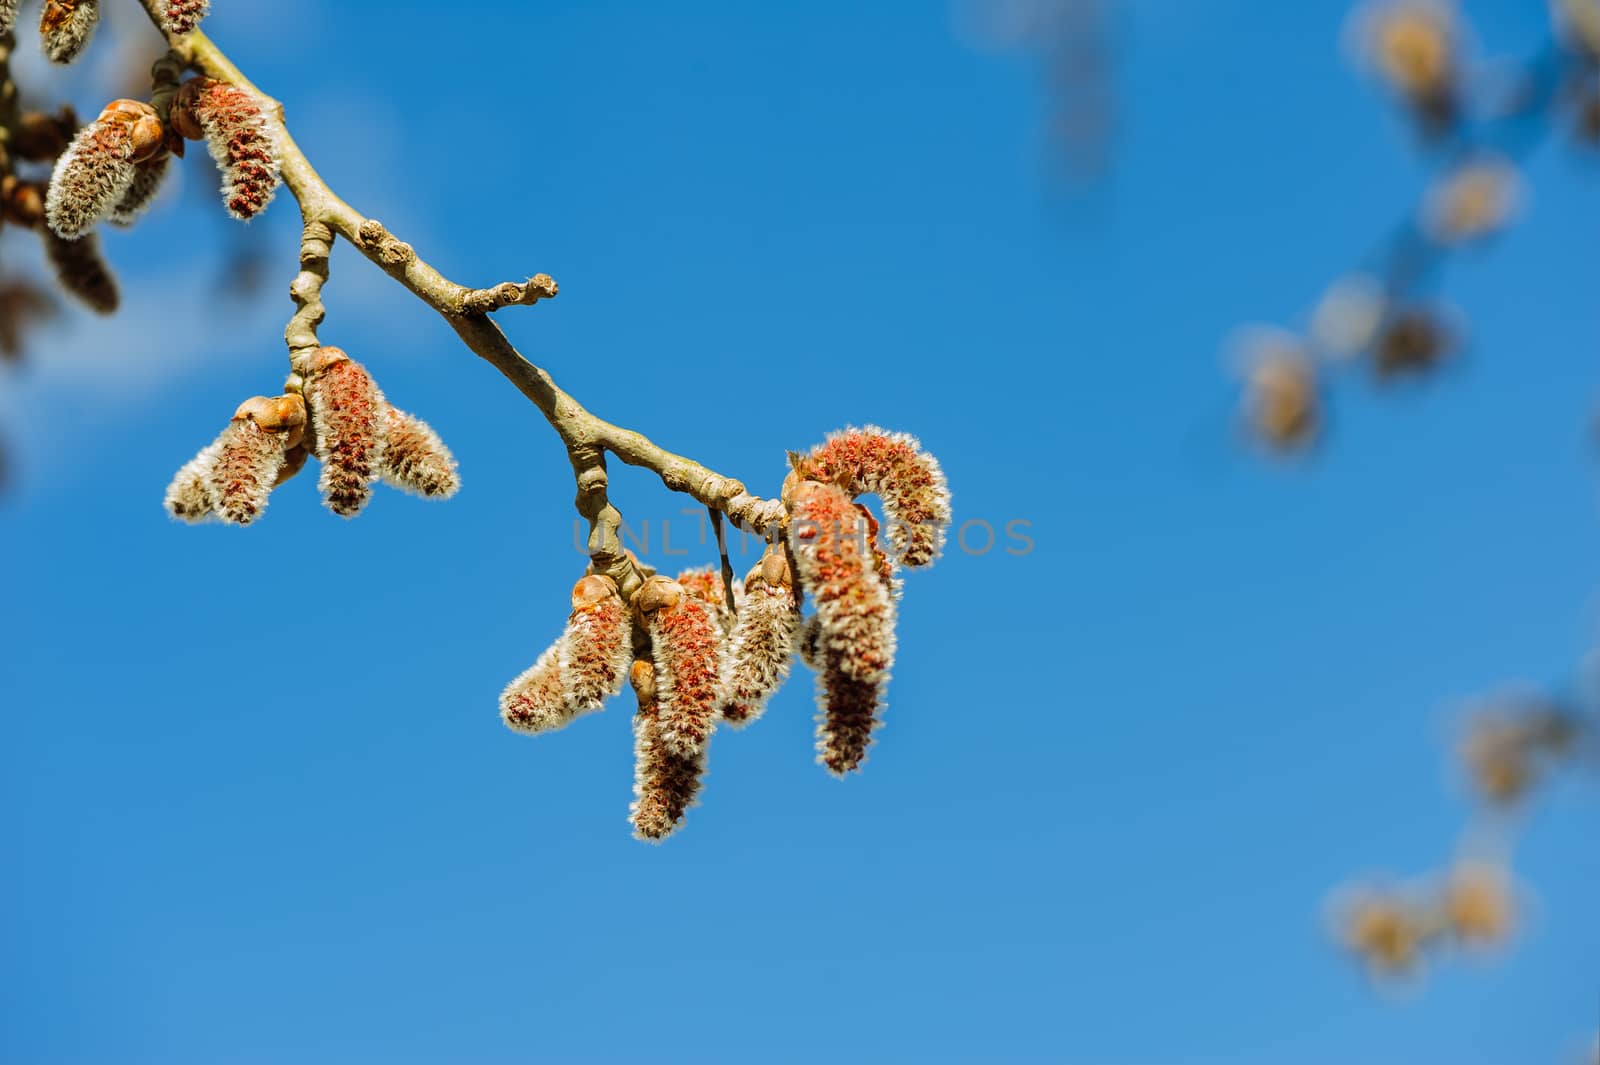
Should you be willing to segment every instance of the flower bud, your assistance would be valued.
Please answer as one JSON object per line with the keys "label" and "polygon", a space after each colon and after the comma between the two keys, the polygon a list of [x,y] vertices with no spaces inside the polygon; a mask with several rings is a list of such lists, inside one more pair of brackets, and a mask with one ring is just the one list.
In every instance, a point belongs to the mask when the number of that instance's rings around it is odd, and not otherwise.
{"label": "flower bud", "polygon": [[732,634],[725,645],[720,668],[719,696],[721,716],[737,728],[759,718],[769,697],[781,686],[792,666],[801,620],[789,568],[781,548],[771,549],[745,578],[743,599]]}
{"label": "flower bud", "polygon": [[171,109],[171,121],[180,134],[190,139],[206,139],[209,151],[223,175],[222,196],[230,215],[241,220],[249,220],[268,206],[280,180],[281,160],[274,131],[260,99],[245,89],[207,78],[195,78],[181,85]]}
{"label": "flower bud", "polygon": [[632,626],[628,611],[613,581],[606,576],[590,575],[579,580],[572,591],[572,611],[561,643],[560,674],[567,711],[573,714],[599,709],[606,699],[618,693],[624,684],[632,654]]}
{"label": "flower bud", "polygon": [[377,479],[382,462],[385,400],[367,371],[338,348],[323,347],[313,356],[303,389],[312,424],[317,456],[324,466],[318,484],[328,507],[341,516],[353,517],[370,499],[372,483]]}
{"label": "flower bud", "polygon": [[910,434],[892,433],[871,425],[830,434],[826,442],[801,461],[800,475],[808,479],[837,484],[852,498],[871,493],[880,496],[889,526],[888,535],[901,563],[909,567],[929,566],[940,554],[951,517],[950,493],[939,463]]}
{"label": "flower bud", "polygon": [[658,695],[661,742],[669,749],[685,757],[701,753],[715,726],[718,697],[718,666],[721,632],[711,607],[690,595],[678,583],[660,575],[647,579],[635,598],[638,611],[642,614],[652,642]]}
{"label": "flower bud", "polygon": [[41,13],[40,24],[41,41],[46,55],[52,62],[64,64],[74,61],[84,50],[100,18],[99,0],[45,0]]}

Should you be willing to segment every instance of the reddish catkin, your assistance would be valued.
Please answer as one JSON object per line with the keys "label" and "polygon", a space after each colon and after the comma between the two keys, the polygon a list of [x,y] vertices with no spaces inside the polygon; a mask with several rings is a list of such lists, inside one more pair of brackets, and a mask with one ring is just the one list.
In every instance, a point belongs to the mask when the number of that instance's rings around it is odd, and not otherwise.
{"label": "reddish catkin", "polygon": [[652,642],[662,744],[686,758],[703,751],[715,726],[718,695],[720,645],[722,633],[711,607],[687,593],[677,582],[660,575],[647,579],[636,595],[636,605],[644,619]]}
{"label": "reddish catkin", "polygon": [[818,761],[834,774],[840,776],[859,767],[864,762],[873,731],[881,725],[883,684],[875,682],[858,680],[845,675],[830,664],[825,664],[818,676],[818,694],[817,743]]}
{"label": "reddish catkin", "polygon": [[171,156],[161,155],[137,167],[132,181],[119,201],[109,209],[107,216],[110,221],[122,226],[131,225],[152,204],[160,190]]}
{"label": "reddish catkin", "polygon": [[61,287],[87,307],[101,314],[112,314],[119,306],[120,296],[116,280],[101,255],[98,237],[92,231],[77,239],[65,239],[46,229],[42,234],[46,253]]}
{"label": "reddish catkin", "polygon": [[871,564],[857,510],[845,491],[833,485],[803,480],[786,492],[791,506],[794,554],[802,584],[813,600],[818,624],[818,648],[825,662],[848,677],[868,682],[884,680],[893,660],[895,609],[890,591]]}
{"label": "reddish catkin", "polygon": [[599,709],[606,699],[618,693],[625,682],[632,655],[632,623],[626,606],[612,579],[602,575],[589,575],[579,580],[571,592],[572,610],[560,647],[560,677],[567,712],[572,715]]}
{"label": "reddish catkin", "polygon": [[804,460],[803,473],[807,478],[841,484],[852,497],[870,493],[880,496],[889,524],[888,537],[902,563],[910,568],[930,565],[942,550],[952,511],[947,481],[937,461],[910,434],[892,433],[872,425],[834,432]]}
{"label": "reddish catkin", "polygon": [[160,26],[167,34],[182,35],[191,32],[199,26],[209,12],[209,0],[162,0],[157,10]]}
{"label": "reddish catkin", "polygon": [[515,731],[531,734],[558,729],[570,719],[566,712],[559,665],[560,640],[543,652],[532,666],[517,677],[505,688],[500,697],[500,714],[504,723]]}
{"label": "reddish catkin", "polygon": [[770,550],[744,579],[744,594],[735,626],[724,648],[720,672],[720,715],[737,728],[759,718],[769,697],[782,685],[792,667],[801,621],[789,568],[782,550]]}
{"label": "reddish catkin", "polygon": [[274,132],[259,98],[245,89],[207,78],[194,78],[182,85],[170,111],[173,125],[184,138],[204,140],[223,177],[222,196],[230,215],[246,222],[264,210],[273,198],[280,179],[281,159]]}
{"label": "reddish catkin", "polygon": [[655,666],[639,659],[632,664],[631,679],[638,701],[638,708],[634,719],[635,755],[634,800],[630,806],[630,819],[636,838],[658,843],[674,831],[697,798],[705,768],[705,751],[686,756],[675,751],[664,741]]}
{"label": "reddish catkin", "polygon": [[419,418],[390,406],[384,405],[384,443],[380,466],[381,477],[387,484],[425,497],[444,499],[454,495],[460,484],[456,461],[435,432]]}
{"label": "reddish catkin", "polygon": [[100,18],[99,0],[46,0],[41,10],[40,23],[41,42],[46,55],[52,62],[64,64],[73,62],[85,49]]}
{"label": "reddish catkin", "polygon": [[299,395],[285,395],[277,397],[254,397],[241,405],[217,442],[217,450],[208,471],[207,482],[213,509],[224,522],[246,526],[260,516],[285,464],[287,451],[298,442],[306,421],[304,405]]}
{"label": "reddish catkin", "polygon": [[[690,595],[711,607],[718,621],[725,630],[732,627],[735,617],[734,610],[729,607],[727,590],[721,573],[710,567],[696,567],[680,571],[675,578]],[[736,605],[740,601],[743,590],[740,584],[736,579],[733,590],[733,598]]]}
{"label": "reddish catkin", "polygon": [[382,463],[385,400],[367,371],[338,348],[322,347],[312,357],[304,388],[318,458],[323,465],[319,486],[327,506],[342,517],[354,517],[368,501]]}

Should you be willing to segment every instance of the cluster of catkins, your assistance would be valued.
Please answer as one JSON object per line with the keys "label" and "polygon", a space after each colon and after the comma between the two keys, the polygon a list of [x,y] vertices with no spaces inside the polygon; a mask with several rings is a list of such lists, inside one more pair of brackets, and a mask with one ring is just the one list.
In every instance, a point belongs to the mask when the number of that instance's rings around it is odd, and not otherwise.
{"label": "cluster of catkins", "polygon": [[[260,100],[244,89],[201,77],[178,87],[173,66],[168,83],[159,81],[151,102],[124,99],[110,102],[95,120],[81,127],[71,107],[54,114],[31,112],[21,115],[9,148],[12,163],[54,163],[49,181],[31,180],[11,171],[0,177],[0,221],[38,232],[61,288],[95,312],[112,313],[120,300],[115,278],[101,255],[95,229],[102,220],[128,226],[155,199],[172,156],[182,156],[185,139],[205,139],[223,174],[224,201],[233,215],[246,220],[267,205],[279,181],[279,155]],[[101,16],[97,0],[46,0],[41,9],[39,28],[44,51],[53,62],[69,63],[82,54]],[[167,0],[155,9],[163,29],[174,35],[194,30],[208,10],[208,0]],[[18,13],[17,0],[0,0],[0,35],[11,31]]]}
{"label": "cluster of catkins", "polygon": [[229,524],[248,525],[263,513],[272,490],[298,473],[312,454],[323,464],[318,486],[328,507],[341,516],[353,517],[370,499],[372,483],[379,480],[429,498],[448,498],[460,487],[455,460],[435,433],[421,420],[390,405],[365,368],[335,347],[322,347],[311,356],[305,375],[291,377],[288,391],[276,397],[256,396],[241,404],[222,433],[180,470],[166,492],[165,505],[174,517],[193,523],[214,516]]}
{"label": "cluster of catkins", "polygon": [[[720,722],[740,727],[757,719],[798,656],[818,671],[818,761],[838,776],[860,768],[881,718],[894,653],[898,566],[926,567],[939,556],[950,519],[950,496],[939,464],[912,437],[869,427],[838,432],[808,455],[795,457],[781,496],[790,513],[786,539],[770,543],[758,564],[731,588],[712,570],[686,570],[674,578],[650,573],[626,599],[613,578],[592,572],[575,584],[567,626],[555,642],[501,693],[501,718],[513,730],[535,734],[560,728],[631,684],[636,695],[634,796],[629,818],[639,839],[658,841],[675,830],[698,795],[711,737]],[[879,541],[879,523],[856,498],[869,493],[878,495],[889,523],[887,551]],[[801,607],[808,596],[813,610],[807,617]]]}
{"label": "cluster of catkins", "polygon": [[[41,44],[46,55],[52,62],[65,64],[74,61],[84,52],[100,19],[100,0],[45,0],[40,9],[39,29]],[[155,9],[162,29],[169,34],[180,35],[195,30],[209,11],[209,0],[164,0]],[[0,33],[8,33],[15,27],[20,0],[0,0]]]}
{"label": "cluster of catkins", "polygon": [[1407,888],[1365,886],[1351,890],[1334,908],[1335,934],[1345,948],[1366,964],[1373,977],[1389,978],[1414,974],[1427,951],[1452,947],[1482,950],[1502,945],[1512,936],[1516,921],[1516,899],[1509,872],[1499,862],[1473,859],[1460,861],[1439,882]]}

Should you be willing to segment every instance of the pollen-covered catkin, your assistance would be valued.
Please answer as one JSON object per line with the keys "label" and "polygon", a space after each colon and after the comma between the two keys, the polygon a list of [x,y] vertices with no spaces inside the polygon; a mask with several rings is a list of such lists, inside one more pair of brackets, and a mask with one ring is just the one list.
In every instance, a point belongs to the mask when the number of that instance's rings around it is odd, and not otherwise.
{"label": "pollen-covered catkin", "polygon": [[97,234],[90,232],[76,239],[64,239],[48,229],[41,233],[47,257],[63,290],[97,313],[110,314],[116,310],[120,301],[119,290],[114,276],[102,257]]}
{"label": "pollen-covered catkin", "polygon": [[162,0],[157,11],[161,27],[167,34],[178,35],[186,34],[196,29],[209,12],[209,0]]}
{"label": "pollen-covered catkin", "polygon": [[46,0],[41,10],[40,25],[41,42],[46,55],[52,62],[64,64],[73,62],[85,49],[100,18],[99,0]]}
{"label": "pollen-covered catkin", "polygon": [[172,106],[171,119],[179,134],[190,139],[204,139],[223,176],[222,197],[231,216],[247,221],[268,207],[280,181],[281,159],[274,132],[260,99],[249,91],[230,84],[206,78],[195,78],[183,84]]}
{"label": "pollen-covered catkin", "polygon": [[634,800],[630,806],[630,819],[636,838],[658,843],[675,830],[698,795],[706,763],[704,749],[693,755],[678,754],[663,738],[661,712],[655,666],[643,659],[633,663],[631,679],[638,701],[638,708],[634,719],[635,753]]}
{"label": "pollen-covered catkin", "polygon": [[634,599],[652,639],[661,742],[678,755],[691,756],[703,750],[715,726],[718,698],[719,662],[722,631],[711,608],[668,577],[657,575],[646,580]]}
{"label": "pollen-covered catkin", "polygon": [[818,710],[817,721],[817,743],[818,761],[834,774],[840,776],[859,768],[872,741],[871,733],[880,726],[883,706],[883,685],[878,682],[859,680],[845,675],[828,662],[819,673],[817,683]]}
{"label": "pollen-covered catkin", "polygon": [[632,655],[632,622],[615,582],[603,575],[589,575],[579,580],[571,592],[572,610],[560,647],[560,676],[567,712],[573,715],[599,709],[606,699],[618,693],[625,682]]}
{"label": "pollen-covered catkin", "polygon": [[338,348],[322,347],[312,357],[304,388],[318,458],[324,464],[318,484],[328,507],[341,516],[352,517],[359,512],[371,496],[371,485],[378,477],[382,462],[385,400],[367,371]]}
{"label": "pollen-covered catkin", "polygon": [[505,724],[513,730],[530,734],[553,730],[567,723],[571,719],[566,712],[559,665],[560,640],[543,652],[532,666],[517,677],[505,688],[500,697],[500,715]]}
{"label": "pollen-covered catkin", "polygon": [[384,411],[384,443],[380,467],[381,479],[393,486],[429,498],[449,498],[459,489],[460,481],[455,459],[434,431],[420,418],[385,404]]}
{"label": "pollen-covered catkin", "polygon": [[208,471],[209,494],[215,511],[226,522],[245,526],[260,516],[285,464],[287,451],[298,442],[307,421],[304,406],[300,396],[290,394],[277,397],[256,396],[241,405],[217,442],[218,449]]}
{"label": "pollen-covered catkin", "polygon": [[114,223],[124,226],[131,225],[153,202],[160,190],[171,156],[161,155],[135,168],[135,175],[122,197],[108,212],[107,217]]}
{"label": "pollen-covered catkin", "polygon": [[192,524],[202,521],[213,513],[210,484],[211,472],[220,448],[220,441],[213,441],[180,469],[167,489],[164,501],[165,507],[173,517]]}
{"label": "pollen-covered catkin", "polygon": [[795,655],[801,620],[788,564],[781,549],[771,549],[745,578],[743,598],[733,632],[724,647],[720,673],[720,706],[723,719],[738,727],[759,718],[769,697],[780,687],[790,671]]}
{"label": "pollen-covered catkin", "polygon": [[87,233],[122,201],[137,177],[137,166],[132,160],[133,149],[127,124],[117,119],[100,118],[82,128],[56,162],[46,194],[45,215],[48,226],[58,236],[71,239]]}
{"label": "pollen-covered catkin", "polygon": [[803,587],[812,597],[818,622],[818,649],[828,666],[853,679],[881,683],[892,664],[895,648],[895,607],[890,591],[871,562],[855,506],[842,488],[813,481],[802,481],[787,488],[785,494],[791,508],[794,555]]}
{"label": "pollen-covered catkin", "polygon": [[929,565],[940,555],[951,518],[950,494],[945,476],[937,461],[910,434],[889,432],[874,426],[847,429],[833,433],[804,460],[802,473],[808,478],[842,485],[852,497],[870,493],[880,496],[889,525],[888,535],[901,563],[911,568]]}

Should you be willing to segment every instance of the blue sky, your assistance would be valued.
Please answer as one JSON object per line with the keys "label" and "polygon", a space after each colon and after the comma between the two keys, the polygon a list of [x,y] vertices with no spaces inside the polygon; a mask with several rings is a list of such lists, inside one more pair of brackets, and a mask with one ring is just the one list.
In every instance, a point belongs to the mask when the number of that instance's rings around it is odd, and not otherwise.
{"label": "blue sky", "polygon": [[[945,462],[960,522],[1029,522],[1030,553],[958,551],[908,581],[890,712],[865,773],[841,784],[812,763],[810,676],[797,674],[756,728],[717,737],[703,803],[664,847],[629,838],[630,700],[534,741],[499,725],[494,696],[556,634],[575,575],[569,465],[537,413],[431,315],[345,247],[336,252],[323,337],[368,364],[392,400],[430,420],[461,459],[465,489],[444,506],[385,492],[353,523],[327,514],[303,476],[249,529],[178,527],[158,505],[170,474],[217,431],[240,399],[278,385],[297,227],[287,198],[246,234],[268,257],[265,287],[242,303],[216,294],[238,234],[210,203],[203,153],[184,164],[184,187],[131,234],[107,237],[129,307],[118,319],[56,327],[5,384],[4,411],[22,482],[0,509],[6,554],[0,799],[10,874],[0,887],[0,1058],[15,1063],[1066,1062],[1094,1065],[1492,1065],[1571,1061],[1600,1020],[1594,786],[1556,787],[1523,825],[1516,860],[1532,909],[1516,948],[1494,964],[1450,963],[1400,999],[1375,993],[1322,934],[1327,892],[1364,871],[1420,874],[1448,862],[1471,808],[1445,761],[1450,722],[1463,700],[1510,682],[1568,682],[1597,632],[1593,418],[1595,159],[1554,144],[1533,159],[1529,213],[1504,240],[1451,268],[1446,292],[1472,323],[1468,357],[1426,388],[1339,393],[1331,447],[1292,469],[1254,460],[1235,437],[1223,341],[1239,323],[1297,317],[1413,200],[1421,174],[1402,124],[1344,63],[1341,0],[1131,3],[1120,19],[1119,135],[1107,181],[1077,194],[1051,181],[1039,71],[1022,55],[977,48],[944,3],[481,3],[450,17],[436,4],[218,1],[209,30],[286,109],[301,144],[340,193],[464,282],[553,273],[561,298],[500,316],[513,341],[595,411],[771,493],[790,449],[862,420],[916,433]],[[615,469],[612,496],[628,517],[689,540],[694,520],[646,474]],[[1500,53],[1535,47],[1545,27],[1537,4],[1472,3],[1480,38]]]}

